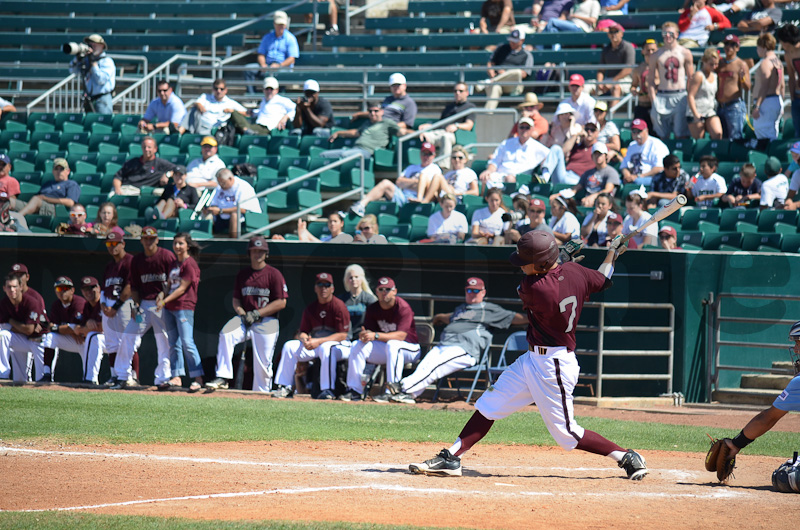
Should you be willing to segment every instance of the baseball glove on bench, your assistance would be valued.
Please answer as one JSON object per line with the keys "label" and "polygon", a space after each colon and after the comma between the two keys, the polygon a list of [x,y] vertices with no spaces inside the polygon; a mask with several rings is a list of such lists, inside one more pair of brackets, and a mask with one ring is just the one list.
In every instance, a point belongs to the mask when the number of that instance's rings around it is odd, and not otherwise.
{"label": "baseball glove on bench", "polygon": [[716,472],[717,479],[721,482],[725,482],[732,474],[735,464],[735,457],[729,457],[730,448],[726,442],[727,438],[719,439],[714,439],[709,436],[712,442],[705,459],[705,468],[711,472]]}

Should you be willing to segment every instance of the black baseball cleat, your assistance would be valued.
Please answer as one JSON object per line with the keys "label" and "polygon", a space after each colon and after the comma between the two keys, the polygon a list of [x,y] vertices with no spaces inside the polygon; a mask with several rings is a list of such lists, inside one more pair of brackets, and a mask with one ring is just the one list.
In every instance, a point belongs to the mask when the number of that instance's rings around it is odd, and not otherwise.
{"label": "black baseball cleat", "polygon": [[275,398],[284,399],[289,398],[293,398],[294,392],[291,387],[279,385],[279,386],[275,391],[271,392],[271,396]]}
{"label": "black baseball cleat", "polygon": [[361,394],[353,389],[349,389],[347,392],[339,396],[339,399],[346,402],[359,401],[361,400]]}
{"label": "black baseball cleat", "polygon": [[212,390],[221,389],[229,389],[229,384],[227,380],[223,378],[218,377],[209,382],[206,383],[205,387]]}
{"label": "black baseball cleat", "polygon": [[623,457],[618,463],[618,466],[626,471],[628,480],[642,480],[648,472],[646,465],[645,460],[641,455],[634,451],[629,449]]}
{"label": "black baseball cleat", "polygon": [[443,449],[436,457],[419,464],[410,464],[409,469],[412,473],[436,476],[462,476],[461,462],[460,458],[452,455],[447,449]]}
{"label": "black baseball cleat", "polygon": [[140,386],[137,380],[132,377],[126,380],[118,379],[115,384],[109,388],[115,390],[122,390]]}
{"label": "black baseball cleat", "polygon": [[41,378],[40,378],[35,382],[40,383],[49,383],[53,382],[52,373],[44,373]]}
{"label": "black baseball cleat", "polygon": [[386,384],[386,388],[390,394],[395,395],[396,395],[402,392],[402,388],[400,383],[398,382],[390,382]]}

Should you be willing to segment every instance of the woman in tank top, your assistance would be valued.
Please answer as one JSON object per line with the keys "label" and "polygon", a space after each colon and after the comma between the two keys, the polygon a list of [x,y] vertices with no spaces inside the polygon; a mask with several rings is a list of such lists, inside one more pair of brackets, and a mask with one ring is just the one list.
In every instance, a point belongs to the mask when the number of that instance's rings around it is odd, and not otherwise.
{"label": "woman in tank top", "polygon": [[687,89],[687,119],[691,136],[695,139],[702,139],[706,132],[714,139],[721,139],[723,134],[721,121],[716,112],[716,97],[718,82],[716,70],[719,64],[719,51],[715,48],[707,48],[701,59],[701,67],[690,78]]}

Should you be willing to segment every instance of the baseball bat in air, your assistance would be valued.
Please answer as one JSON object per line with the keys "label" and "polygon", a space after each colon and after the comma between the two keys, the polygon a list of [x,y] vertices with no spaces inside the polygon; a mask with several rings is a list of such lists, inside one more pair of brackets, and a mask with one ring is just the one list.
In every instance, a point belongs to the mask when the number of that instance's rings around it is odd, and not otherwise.
{"label": "baseball bat in air", "polygon": [[657,223],[666,218],[687,204],[687,200],[686,196],[679,194],[669,202],[657,210],[647,222],[634,231],[622,237],[621,244],[623,244],[633,237],[638,235],[651,225]]}

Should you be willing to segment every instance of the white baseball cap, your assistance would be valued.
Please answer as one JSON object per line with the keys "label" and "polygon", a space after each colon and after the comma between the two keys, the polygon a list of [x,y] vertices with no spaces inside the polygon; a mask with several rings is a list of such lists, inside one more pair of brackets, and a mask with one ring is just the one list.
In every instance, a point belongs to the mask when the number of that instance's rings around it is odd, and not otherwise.
{"label": "white baseball cap", "polygon": [[278,80],[274,77],[271,76],[264,79],[263,86],[265,88],[272,88],[276,90],[279,88],[279,84]]}
{"label": "white baseball cap", "polygon": [[289,25],[289,18],[288,14],[284,11],[276,11],[273,16],[273,23],[278,24]]}
{"label": "white baseball cap", "polygon": [[592,154],[596,153],[597,152],[605,154],[608,154],[608,150],[606,144],[602,142],[596,142],[593,147],[592,150]]}
{"label": "white baseball cap", "polygon": [[304,91],[311,91],[318,92],[321,90],[317,81],[312,79],[310,79],[305,81],[303,88]]}
{"label": "white baseball cap", "polygon": [[390,75],[389,80],[389,85],[402,84],[406,84],[406,79],[404,75],[400,73],[394,73]]}
{"label": "white baseball cap", "polygon": [[557,107],[555,115],[568,114],[574,114],[575,110],[570,104],[565,102],[561,102]]}

